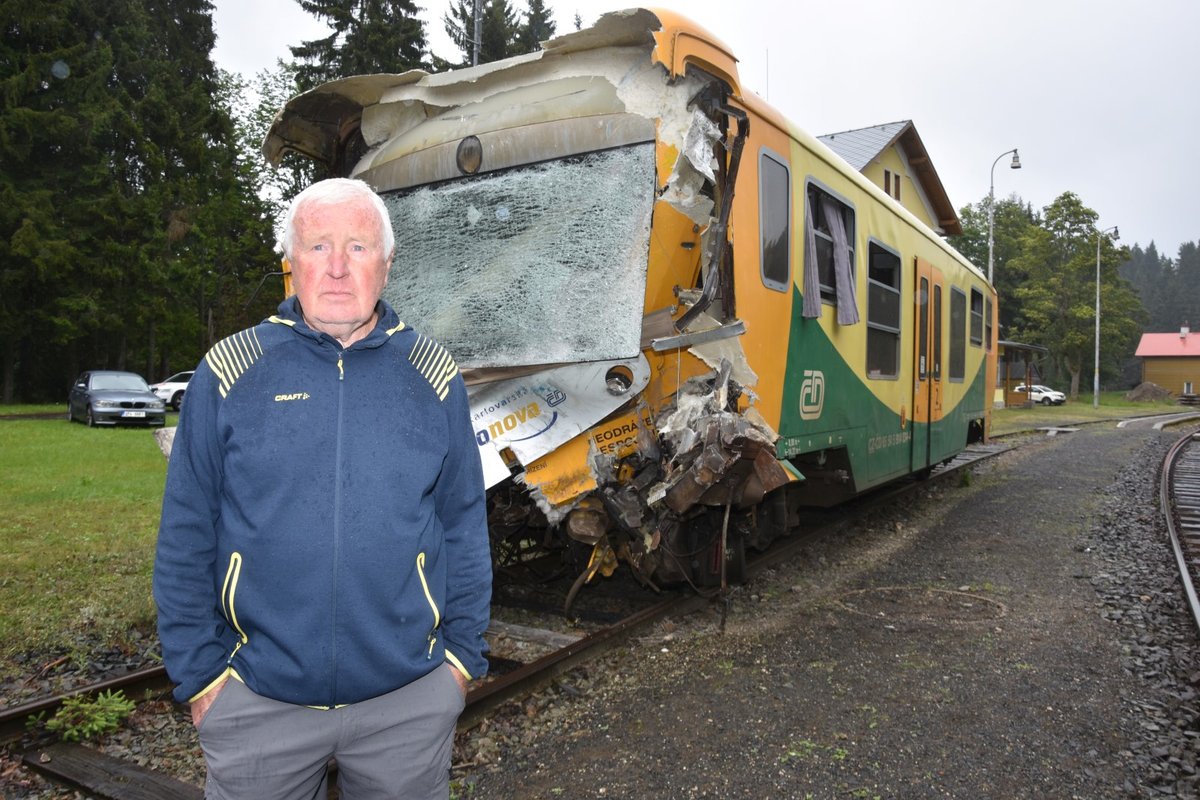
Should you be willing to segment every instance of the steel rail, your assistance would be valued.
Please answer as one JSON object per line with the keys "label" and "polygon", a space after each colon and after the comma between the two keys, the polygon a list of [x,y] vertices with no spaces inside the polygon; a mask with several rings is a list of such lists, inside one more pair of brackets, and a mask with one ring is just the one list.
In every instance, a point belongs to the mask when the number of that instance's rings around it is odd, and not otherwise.
{"label": "steel rail", "polygon": [[1195,579],[1200,571],[1200,446],[1195,446],[1200,434],[1189,433],[1174,444],[1165,456],[1160,479],[1160,504],[1179,570],[1182,586],[1198,631],[1200,631],[1200,598],[1197,594]]}
{"label": "steel rail", "polygon": [[162,665],[134,671],[89,684],[55,695],[0,709],[0,743],[8,742],[21,737],[26,732],[28,721],[42,715],[51,715],[59,709],[65,700],[79,696],[92,695],[108,691],[143,692],[167,691],[171,684]]}

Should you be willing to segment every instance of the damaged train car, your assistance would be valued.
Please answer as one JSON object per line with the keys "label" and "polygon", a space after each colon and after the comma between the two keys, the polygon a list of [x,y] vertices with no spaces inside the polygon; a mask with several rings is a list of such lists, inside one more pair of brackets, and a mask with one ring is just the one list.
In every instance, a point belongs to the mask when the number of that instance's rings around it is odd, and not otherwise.
{"label": "damaged train car", "polygon": [[790,531],[800,505],[832,505],[869,488],[935,466],[987,434],[995,372],[995,293],[982,274],[907,210],[741,85],[730,49],[705,30],[669,12],[636,9],[604,15],[595,26],[548,41],[538,53],[442,74],[367,75],[330,82],[291,100],[274,121],[263,150],[274,164],[289,150],[320,161],[334,174],[361,178],[377,189],[392,214],[398,246],[385,296],[406,322],[438,340],[454,355],[466,379],[488,491],[491,534],[497,567],[553,551],[578,572],[577,586],[624,563],[647,585],[685,582],[706,587],[737,578],[746,552]]}

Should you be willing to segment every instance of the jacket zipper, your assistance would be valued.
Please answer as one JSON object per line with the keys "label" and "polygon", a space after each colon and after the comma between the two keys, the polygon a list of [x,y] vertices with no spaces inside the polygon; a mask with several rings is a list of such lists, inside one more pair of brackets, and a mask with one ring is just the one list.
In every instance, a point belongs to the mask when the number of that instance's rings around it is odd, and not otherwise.
{"label": "jacket zipper", "polygon": [[238,635],[239,641],[227,657],[227,665],[231,665],[234,657],[240,648],[248,642],[248,637],[241,628],[237,620],[235,608],[235,596],[243,561],[241,554],[235,551],[231,555],[223,585],[221,599],[223,613]]}
{"label": "jacket zipper", "polygon": [[329,702],[331,706],[336,705],[337,691],[337,628],[338,566],[340,562],[340,539],[341,535],[342,477],[344,471],[342,462],[344,387],[344,350],[339,350],[337,354],[338,387],[336,413],[334,502],[333,517],[334,522],[331,585],[330,664],[330,677],[331,681]]}
{"label": "jacket zipper", "polygon": [[425,596],[433,614],[433,625],[427,637],[428,646],[426,655],[427,659],[432,659],[433,653],[437,640],[437,632],[440,625],[440,611],[431,593],[424,571],[426,555],[423,551],[417,555],[416,563],[418,574]]}

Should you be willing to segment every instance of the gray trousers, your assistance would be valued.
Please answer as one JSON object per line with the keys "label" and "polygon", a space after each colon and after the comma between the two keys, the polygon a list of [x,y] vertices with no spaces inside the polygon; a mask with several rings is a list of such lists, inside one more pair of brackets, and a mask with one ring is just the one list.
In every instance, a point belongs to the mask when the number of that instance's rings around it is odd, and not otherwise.
{"label": "gray trousers", "polygon": [[208,768],[205,800],[324,800],[327,791],[326,764],[331,757],[336,758],[341,800],[447,800],[449,793],[449,769],[456,721],[464,706],[464,699],[448,666],[444,664],[422,678],[391,693],[340,708],[321,710],[271,700],[255,694],[235,678],[227,681],[197,730]]}

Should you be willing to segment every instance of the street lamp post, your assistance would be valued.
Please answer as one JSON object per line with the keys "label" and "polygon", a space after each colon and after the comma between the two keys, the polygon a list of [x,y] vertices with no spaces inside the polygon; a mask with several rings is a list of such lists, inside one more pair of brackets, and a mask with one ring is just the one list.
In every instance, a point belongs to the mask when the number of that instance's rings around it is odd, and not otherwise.
{"label": "street lamp post", "polygon": [[991,168],[989,187],[988,204],[988,275],[989,283],[993,281],[994,241],[994,171],[997,163],[1005,156],[1011,153],[1013,157],[1010,165],[1010,169],[1020,169],[1021,165],[1017,149],[1013,148],[1000,154],[994,161]]}
{"label": "street lamp post", "polygon": [[1096,260],[1095,324],[1094,378],[1093,383],[1093,409],[1099,409],[1100,362],[1100,311],[1101,243],[1105,234],[1111,231],[1114,239],[1119,239],[1119,231],[1117,225],[1097,232]]}

